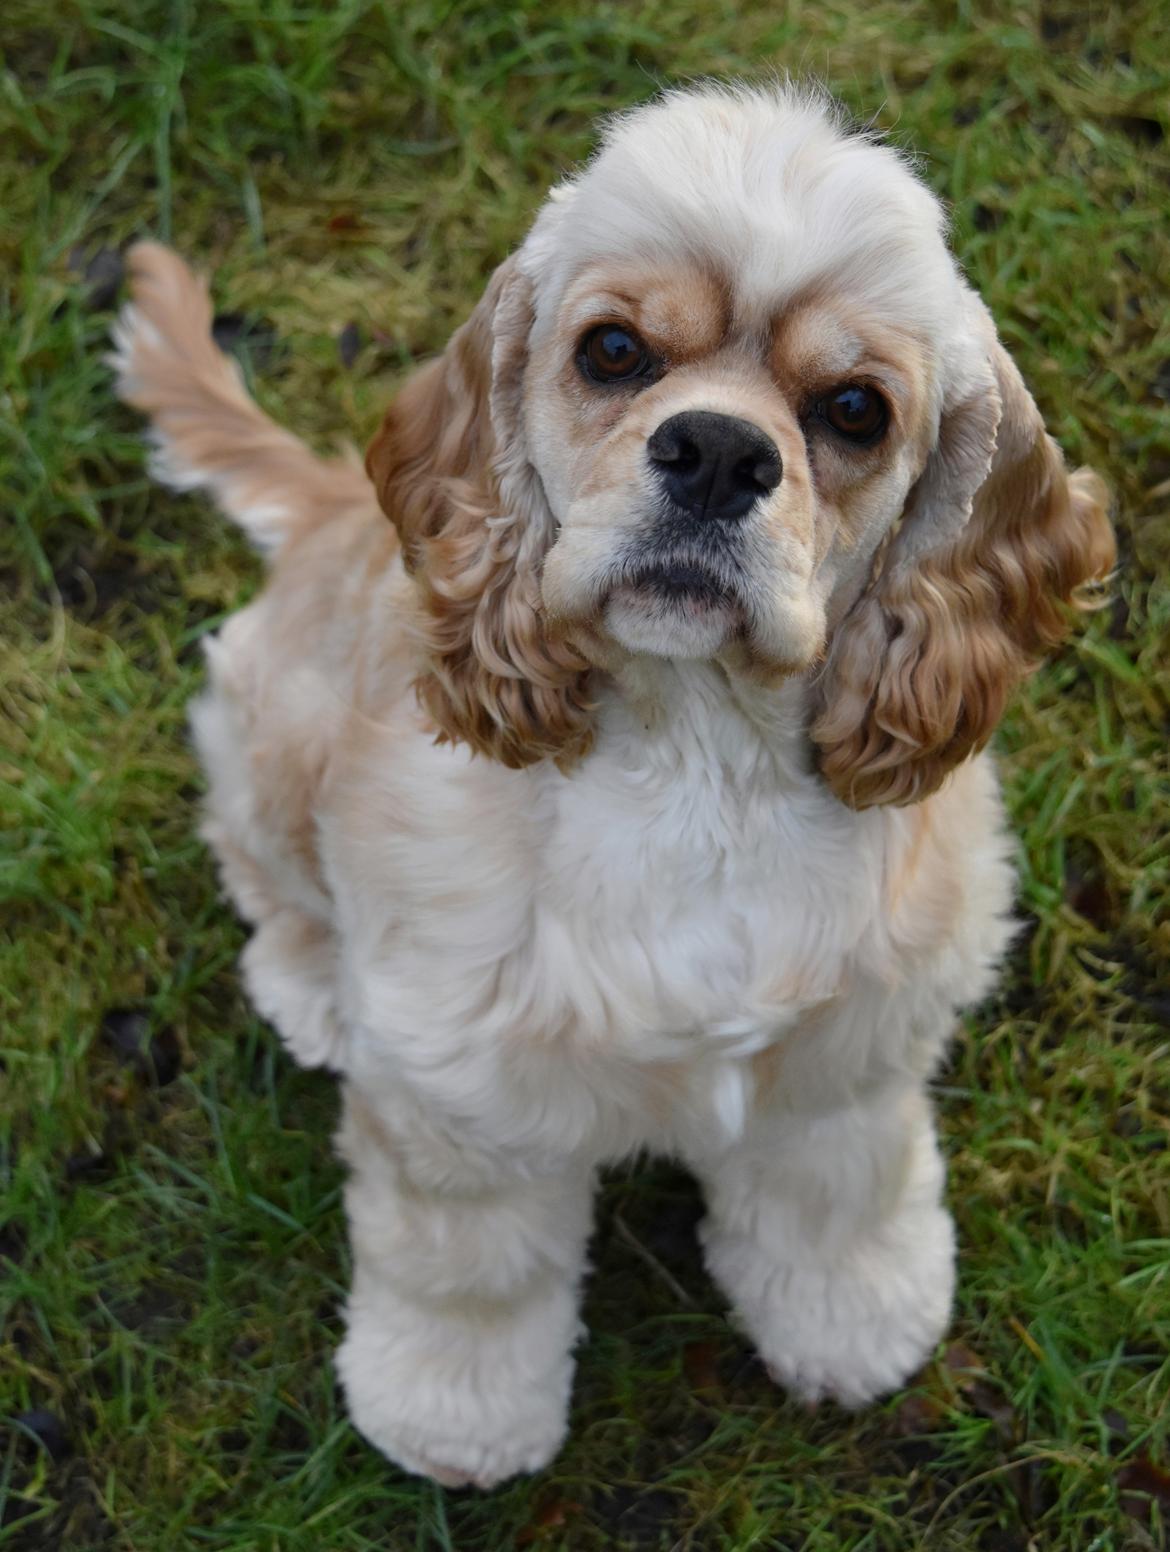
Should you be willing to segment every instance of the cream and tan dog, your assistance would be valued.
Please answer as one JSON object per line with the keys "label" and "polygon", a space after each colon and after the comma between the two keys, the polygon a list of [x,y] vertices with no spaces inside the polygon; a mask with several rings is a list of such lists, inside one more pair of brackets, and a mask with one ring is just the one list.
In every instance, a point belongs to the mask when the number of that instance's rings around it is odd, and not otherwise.
{"label": "cream and tan dog", "polygon": [[207,644],[210,685],[192,717],[209,784],[206,825],[230,898],[255,929],[243,961],[250,994],[299,1061],[341,1074],[354,1279],[339,1367],[355,1424],[407,1470],[483,1486],[548,1463],[564,1439],[594,1178],[602,1163],[648,1148],[686,1160],[707,1191],[706,1258],[776,1379],[803,1396],[860,1404],[907,1379],[945,1330],[955,1253],[927,1087],[961,1007],[986,993],[1011,929],[1012,855],[986,745],[1014,685],[1066,631],[1070,607],[1111,570],[1113,548],[1097,477],[1066,470],[994,328],[945,246],[941,208],[901,158],[809,91],[706,87],[669,95],[610,124],[595,160],[555,190],[442,358],[420,369],[391,406],[366,463],[321,460],[261,414],[210,339],[207,291],[167,250],[145,243],[132,252],[134,294],[116,334],[121,395],[152,417],[158,477],[174,488],[206,488],[270,557],[269,584]]}

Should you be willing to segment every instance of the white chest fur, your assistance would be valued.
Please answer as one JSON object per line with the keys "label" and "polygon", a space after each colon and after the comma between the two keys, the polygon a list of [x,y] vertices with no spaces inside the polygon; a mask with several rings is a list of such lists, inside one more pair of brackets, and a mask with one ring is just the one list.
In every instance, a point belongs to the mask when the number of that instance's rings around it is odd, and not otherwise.
{"label": "white chest fur", "polygon": [[[729,697],[714,669],[670,669],[671,685],[655,684],[656,716],[648,727],[634,698],[614,696],[603,706],[596,749],[573,773],[505,771],[391,729],[368,737],[335,783],[322,831],[339,926],[344,1016],[351,1040],[346,1069],[390,1105],[401,1091],[424,1092],[430,1109],[484,1146],[530,1154],[539,1146],[608,1155],[644,1145],[669,1147],[677,1126],[718,1143],[739,1134],[757,1097],[760,1058],[787,1046],[785,1084],[829,1104],[843,1045],[852,1053],[842,1077],[861,1081],[876,1059],[909,1062],[916,1018],[933,1019],[935,1049],[945,1036],[947,1007],[964,996],[972,967],[955,966],[902,987],[907,963],[962,932],[972,892],[953,879],[945,922],[923,923],[897,882],[929,838],[926,813],[850,812],[832,798],[808,768],[795,707],[780,705],[765,729]],[[988,796],[975,822],[998,827],[989,776],[976,784]],[[816,1024],[815,1056],[806,1033]]]}

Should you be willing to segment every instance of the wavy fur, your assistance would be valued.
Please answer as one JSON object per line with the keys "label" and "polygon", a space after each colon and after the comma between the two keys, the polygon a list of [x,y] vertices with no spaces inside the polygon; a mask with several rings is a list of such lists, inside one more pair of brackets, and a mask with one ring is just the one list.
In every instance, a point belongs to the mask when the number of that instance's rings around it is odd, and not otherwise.
{"label": "wavy fur", "polygon": [[[208,785],[205,826],[228,893],[253,930],[243,961],[249,994],[300,1062],[340,1073],[353,1279],[337,1367],[358,1430],[404,1469],[481,1487],[549,1463],[566,1433],[594,1181],[600,1166],[651,1148],[688,1161],[707,1193],[704,1254],[773,1376],[800,1396],[860,1405],[908,1379],[945,1331],[954,1283],[954,1244],[928,1090],[960,1007],[987,994],[1011,931],[1011,846],[985,744],[1014,684],[1066,630],[1070,606],[1113,562],[1100,482],[1084,470],[1070,476],[943,241],[939,204],[890,149],[849,131],[815,93],[693,89],[618,119],[594,162],[555,192],[449,349],[402,388],[361,470],[316,458],[260,413],[209,338],[207,293],[172,254],[141,247],[117,341],[122,394],[153,416],[159,470],[185,488],[204,486],[271,554],[267,586],[208,641],[208,688],[191,713]],[[671,506],[648,450],[656,427],[690,410],[750,422],[782,459],[783,479],[731,521]],[[656,366],[634,385],[600,387],[579,370],[580,340],[600,319],[644,335]],[[845,445],[815,411],[833,385],[861,381],[886,395],[890,427],[872,446]]]}
{"label": "wavy fur", "polygon": [[[1069,474],[1011,360],[993,338],[987,348],[994,375],[973,397],[946,410],[931,465],[908,501],[902,529],[882,558],[879,574],[834,636],[827,670],[820,682],[821,709],[811,728],[825,778],[843,801],[855,807],[916,802],[936,791],[953,768],[987,745],[1018,682],[1069,634],[1076,611],[1094,607],[1116,560],[1105,485],[1090,469]],[[974,452],[957,475],[940,476],[937,466],[953,456],[956,443]]]}
{"label": "wavy fur", "polygon": [[530,313],[524,280],[506,265],[497,273],[471,319],[456,334],[443,357],[421,369],[394,400],[369,450],[366,463],[380,502],[401,536],[405,563],[418,582],[426,663],[418,679],[418,695],[444,739],[456,740],[514,769],[549,757],[568,764],[585,752],[590,741],[588,663],[569,647],[550,638],[544,627],[539,587],[540,568],[553,526],[535,484],[503,493],[500,469],[517,456],[510,444],[521,432],[505,408],[521,380]]}

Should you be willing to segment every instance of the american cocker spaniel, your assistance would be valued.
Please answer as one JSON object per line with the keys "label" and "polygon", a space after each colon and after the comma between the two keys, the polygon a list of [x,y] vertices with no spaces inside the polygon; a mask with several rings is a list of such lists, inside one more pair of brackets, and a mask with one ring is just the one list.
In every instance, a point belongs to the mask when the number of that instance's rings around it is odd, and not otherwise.
{"label": "american cocker spaniel", "polygon": [[338,1365],[354,1423],[389,1458],[447,1484],[490,1484],[549,1463],[565,1436],[594,1183],[600,1165],[646,1148],[685,1160],[705,1188],[705,1258],[776,1380],[801,1396],[859,1405],[908,1379],[944,1331],[953,1292],[954,1237],[927,1088],[961,1007],[986,993],[1011,930],[1012,850],[986,745],[1014,686],[1060,638],[1115,554],[1098,477],[1066,468],[990,319],[947,249],[941,207],[900,155],[807,89],[706,87],[673,93],[610,122],[594,160],[555,189],[444,354],[411,377],[390,407],[365,460],[322,460],[261,413],[210,338],[208,292],[170,251],[146,242],[132,250],[133,297],[115,333],[121,395],[151,417],[157,477],[174,489],[206,489],[268,556],[268,585],[206,644],[210,685],[191,718],[209,784],[205,827],[229,895],[254,930],[242,961],[251,998],[300,1062],[340,1073],[353,1282]]}

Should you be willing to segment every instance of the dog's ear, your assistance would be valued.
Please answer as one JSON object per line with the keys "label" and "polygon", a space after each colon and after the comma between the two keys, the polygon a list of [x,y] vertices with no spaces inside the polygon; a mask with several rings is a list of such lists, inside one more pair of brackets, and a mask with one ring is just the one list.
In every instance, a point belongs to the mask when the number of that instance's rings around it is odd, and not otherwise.
{"label": "dog's ear", "polygon": [[459,740],[513,768],[551,757],[564,765],[584,752],[590,737],[590,711],[586,691],[586,664],[569,647],[548,638],[540,606],[540,568],[556,529],[537,475],[528,460],[522,421],[523,382],[532,312],[530,283],[510,259],[498,269],[470,319],[456,332],[443,356],[418,371],[392,403],[365,461],[383,509],[400,533],[405,564],[418,583],[428,662],[418,681],[419,697],[444,740]]}
{"label": "dog's ear", "polygon": [[835,632],[821,680],[813,733],[825,777],[836,794],[851,807],[912,803],[937,789],[951,769],[987,743],[1014,687],[1070,629],[1072,608],[1092,606],[1091,586],[1105,581],[1116,558],[1103,483],[1087,468],[1069,474],[983,304],[969,295],[971,329],[943,406],[938,442],[908,499],[900,525],[879,560],[876,576]]}

